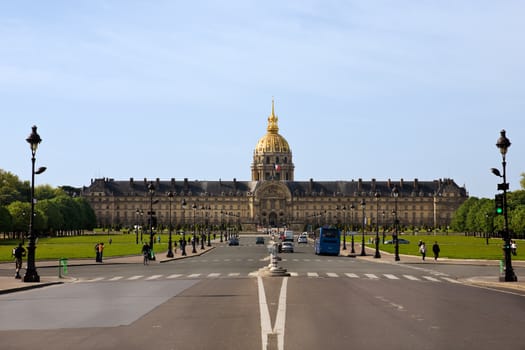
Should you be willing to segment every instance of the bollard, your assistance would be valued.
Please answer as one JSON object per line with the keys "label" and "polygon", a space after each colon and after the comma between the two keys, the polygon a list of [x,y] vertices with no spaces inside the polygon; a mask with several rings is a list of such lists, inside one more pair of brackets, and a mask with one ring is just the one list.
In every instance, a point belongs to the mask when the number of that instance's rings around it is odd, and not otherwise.
{"label": "bollard", "polygon": [[62,278],[62,274],[66,275],[68,272],[67,267],[67,263],[68,259],[66,258],[60,258],[59,261],[59,278]]}
{"label": "bollard", "polygon": [[499,264],[500,268],[500,274],[503,275],[504,269],[504,265],[503,260],[500,260]]}

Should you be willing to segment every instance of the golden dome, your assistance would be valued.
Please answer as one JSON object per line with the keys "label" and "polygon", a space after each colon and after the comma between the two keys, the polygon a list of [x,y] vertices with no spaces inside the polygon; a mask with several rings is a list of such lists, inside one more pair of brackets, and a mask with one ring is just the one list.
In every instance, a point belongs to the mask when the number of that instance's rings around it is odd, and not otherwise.
{"label": "golden dome", "polygon": [[267,134],[260,139],[257,144],[255,150],[256,153],[289,153],[290,149],[289,145],[285,138],[278,133],[278,118],[275,114],[274,109],[274,102],[272,98],[272,110],[270,115],[268,118]]}

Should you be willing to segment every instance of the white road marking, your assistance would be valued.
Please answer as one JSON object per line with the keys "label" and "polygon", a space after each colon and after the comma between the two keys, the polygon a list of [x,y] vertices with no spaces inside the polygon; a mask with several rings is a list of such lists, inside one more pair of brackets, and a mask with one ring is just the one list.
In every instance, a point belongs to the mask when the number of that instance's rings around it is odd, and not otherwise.
{"label": "white road marking", "polygon": [[268,305],[267,304],[265,292],[261,276],[258,276],[258,286],[259,302],[260,310],[261,330],[262,350],[267,350],[267,346],[268,336],[272,331],[271,322]]}
{"label": "white road marking", "polygon": [[415,277],[411,275],[404,275],[402,276],[410,280],[415,281],[419,281],[419,278]]}
{"label": "white road marking", "polygon": [[237,273],[229,273],[228,275],[229,277],[233,277],[240,276],[240,273],[236,272]]}
{"label": "white road marking", "polygon": [[454,279],[446,277],[442,277],[442,279],[447,281],[451,283],[461,284],[462,283]]}
{"label": "white road marking", "polygon": [[222,274],[218,273],[211,273],[206,277],[212,278],[216,278],[220,276]]}
{"label": "white road marking", "polygon": [[357,274],[353,273],[345,273],[346,276],[350,278],[359,278],[359,276]]}
{"label": "white road marking", "polygon": [[172,279],[177,278],[183,275],[181,274],[173,274],[166,277],[168,279]]}
{"label": "white road marking", "polygon": [[262,278],[258,275],[258,288],[261,324],[261,330],[262,350],[267,350],[268,344],[268,334],[277,334],[277,350],[284,350],[284,337],[286,313],[286,298],[288,277],[283,278],[279,299],[277,314],[274,327],[272,329],[268,305],[267,302]]}
{"label": "white road marking", "polygon": [[87,280],[87,282],[95,282],[99,281],[104,280],[105,277],[99,277],[95,278]]}
{"label": "white road marking", "polygon": [[379,277],[374,274],[365,274],[366,277],[370,279],[379,279],[377,278]]}
{"label": "white road marking", "polygon": [[289,272],[290,276],[293,277],[297,277],[299,274],[296,272]]}
{"label": "white road marking", "polygon": [[108,280],[111,281],[115,281],[119,280],[123,278],[123,276],[116,276]]}
{"label": "white road marking", "polygon": [[130,277],[126,280],[137,280],[145,276],[141,275],[137,275],[135,276]]}
{"label": "white road marking", "polygon": [[318,273],[316,272],[308,272],[307,275],[309,277],[319,277]]}
{"label": "white road marking", "polygon": [[398,280],[399,278],[397,276],[390,274],[385,274],[383,275],[389,279],[394,280]]}
{"label": "white road marking", "polygon": [[287,286],[288,278],[284,278],[282,284],[279,299],[277,314],[274,327],[273,329],[273,333],[277,333],[278,339],[278,350],[284,350],[284,334],[285,330],[286,308],[286,302]]}
{"label": "white road marking", "polygon": [[423,276],[423,278],[429,281],[436,282],[440,282],[440,280],[433,277],[427,276]]}
{"label": "white road marking", "polygon": [[199,278],[197,277],[201,276],[200,272],[199,274],[191,274],[186,277],[190,278]]}
{"label": "white road marking", "polygon": [[332,273],[328,272],[330,273],[326,273],[328,277],[330,277],[334,278],[339,277],[337,273]]}
{"label": "white road marking", "polygon": [[146,280],[155,280],[160,278],[164,275],[153,275],[151,276],[146,278]]}

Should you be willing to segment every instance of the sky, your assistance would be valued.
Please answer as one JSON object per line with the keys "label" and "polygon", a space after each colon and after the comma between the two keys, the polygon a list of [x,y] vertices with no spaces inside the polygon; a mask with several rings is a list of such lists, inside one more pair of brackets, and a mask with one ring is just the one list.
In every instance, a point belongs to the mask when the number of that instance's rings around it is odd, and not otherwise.
{"label": "sky", "polygon": [[507,153],[507,177],[511,190],[520,189],[521,174],[525,172],[525,44],[525,2],[480,0],[377,0],[155,1],[116,0],[40,1],[0,1],[0,168],[29,181],[31,177],[31,154],[26,139],[36,124],[42,140],[37,152],[36,166],[46,166],[48,171],[36,177],[36,184],[88,186],[93,178],[130,179],[251,180],[250,167],[256,143],[265,133],[273,98],[281,135],[291,144],[296,181],[318,180],[413,180],[428,181],[451,177],[472,196],[492,198],[501,180],[489,172],[492,167],[501,168],[502,157],[495,145],[503,128],[512,144]]}

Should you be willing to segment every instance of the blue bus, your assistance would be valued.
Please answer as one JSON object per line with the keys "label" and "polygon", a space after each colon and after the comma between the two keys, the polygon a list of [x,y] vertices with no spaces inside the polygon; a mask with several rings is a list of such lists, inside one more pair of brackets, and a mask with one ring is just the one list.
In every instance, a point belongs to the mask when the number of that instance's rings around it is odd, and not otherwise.
{"label": "blue bus", "polygon": [[339,255],[340,251],[340,231],[336,228],[329,228],[321,227],[316,230],[315,235],[315,242],[314,247],[316,255]]}

